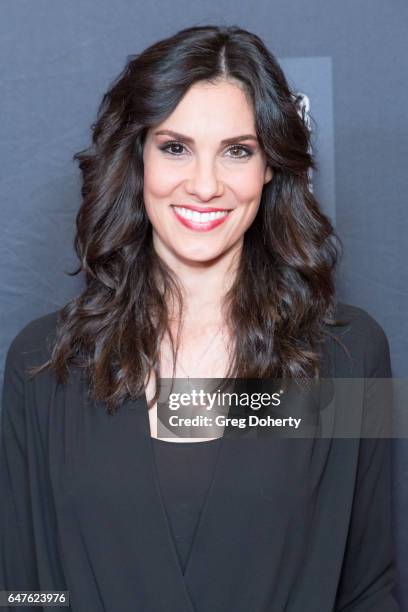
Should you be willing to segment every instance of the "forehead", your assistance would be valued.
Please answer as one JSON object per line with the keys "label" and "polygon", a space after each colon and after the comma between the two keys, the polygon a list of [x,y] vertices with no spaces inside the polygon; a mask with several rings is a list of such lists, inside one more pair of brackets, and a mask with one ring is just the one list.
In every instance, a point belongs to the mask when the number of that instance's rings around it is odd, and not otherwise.
{"label": "forehead", "polygon": [[239,133],[255,131],[255,120],[252,102],[240,83],[227,81],[223,81],[215,83],[199,82],[194,84],[186,93],[174,110],[156,129],[169,129],[183,133],[187,133],[195,138],[204,137],[209,138],[214,137],[221,140]]}

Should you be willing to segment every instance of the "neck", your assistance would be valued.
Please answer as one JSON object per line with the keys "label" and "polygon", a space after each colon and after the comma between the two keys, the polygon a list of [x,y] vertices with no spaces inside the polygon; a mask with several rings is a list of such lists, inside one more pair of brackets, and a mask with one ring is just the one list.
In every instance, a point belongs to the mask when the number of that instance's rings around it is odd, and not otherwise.
{"label": "neck", "polygon": [[193,262],[185,260],[167,252],[165,258],[158,248],[158,253],[176,275],[181,284],[184,304],[184,317],[187,322],[204,324],[211,321],[220,321],[222,314],[223,299],[236,278],[237,268],[242,250],[242,241],[220,256],[220,257],[210,261],[202,262]]}

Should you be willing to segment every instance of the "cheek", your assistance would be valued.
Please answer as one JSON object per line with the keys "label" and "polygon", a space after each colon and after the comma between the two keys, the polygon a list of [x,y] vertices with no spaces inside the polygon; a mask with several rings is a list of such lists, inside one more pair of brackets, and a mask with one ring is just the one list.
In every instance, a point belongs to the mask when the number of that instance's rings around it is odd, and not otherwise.
{"label": "cheek", "polygon": [[151,197],[154,198],[160,198],[168,196],[177,183],[179,175],[178,170],[164,160],[156,157],[155,155],[147,155],[144,165],[144,193],[146,201]]}
{"label": "cheek", "polygon": [[248,169],[248,171],[239,173],[234,177],[233,186],[237,199],[244,204],[253,202],[254,206],[256,206],[262,193],[263,185],[263,173],[257,169]]}
{"label": "cheek", "polygon": [[177,169],[173,169],[166,159],[163,158],[161,153],[151,143],[145,146],[143,157],[143,172],[144,192],[146,200],[152,198],[157,199],[168,196],[178,179]]}

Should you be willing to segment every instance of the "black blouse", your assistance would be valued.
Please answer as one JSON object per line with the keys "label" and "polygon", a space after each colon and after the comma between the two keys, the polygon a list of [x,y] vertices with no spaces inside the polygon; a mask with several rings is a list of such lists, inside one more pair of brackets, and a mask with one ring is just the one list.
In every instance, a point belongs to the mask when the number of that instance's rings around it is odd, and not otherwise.
{"label": "black blouse", "polygon": [[220,438],[201,442],[168,442],[152,437],[156,465],[163,499],[182,570],[184,572],[189,552],[211,481],[219,447]]}
{"label": "black blouse", "polygon": [[[194,443],[195,474],[189,474],[188,484],[198,486],[195,510],[187,534],[171,509],[177,484],[171,484],[162,469],[156,470],[157,450],[182,456],[192,449],[174,446],[160,448],[152,443],[146,397],[124,401],[114,415],[108,415],[105,404],[89,400],[86,377],[73,367],[67,384],[58,384],[48,369],[31,379],[26,368],[42,364],[49,358],[55,336],[58,314],[57,310],[30,322],[15,336],[7,353],[2,400],[0,466],[0,590],[64,590],[70,593],[71,608],[60,606],[52,610],[89,612],[395,612],[399,609],[392,593],[395,575],[391,527],[390,440],[386,438],[312,438],[262,437],[258,428],[239,438],[224,436],[215,444]],[[329,332],[339,337],[347,352],[329,337],[322,353],[323,372],[356,383],[353,414],[358,420],[374,411],[390,409],[388,398],[382,406],[381,379],[392,376],[388,342],[380,325],[362,309],[339,303],[336,317],[349,322]],[[169,522],[173,521],[173,531],[186,539],[181,547],[182,569]],[[326,409],[321,412],[322,425],[330,435],[332,425]],[[41,607],[22,606],[21,611],[37,612]],[[347,394],[341,407],[347,412],[350,398]]]}

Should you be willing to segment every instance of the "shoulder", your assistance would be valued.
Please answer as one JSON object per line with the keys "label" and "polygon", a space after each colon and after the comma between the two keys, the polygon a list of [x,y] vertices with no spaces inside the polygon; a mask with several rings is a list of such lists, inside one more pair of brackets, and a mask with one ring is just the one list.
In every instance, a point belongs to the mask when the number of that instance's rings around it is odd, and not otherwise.
{"label": "shoulder", "polygon": [[22,366],[25,360],[30,361],[30,357],[35,358],[35,354],[39,354],[41,358],[49,358],[55,338],[58,320],[59,310],[48,313],[40,317],[33,319],[23,326],[12,339],[9,345],[6,355],[6,366]]}
{"label": "shoulder", "polygon": [[[11,443],[18,437],[21,449],[28,449],[27,442],[29,435],[33,442],[32,449],[36,448],[37,439],[41,453],[47,447],[48,439],[47,435],[49,423],[50,398],[54,388],[54,379],[48,368],[32,378],[30,371],[32,367],[39,366],[46,362],[50,357],[55,338],[59,311],[54,311],[30,321],[19,330],[12,340],[6,354],[1,399],[1,422],[4,429],[3,437]],[[36,438],[37,434],[41,437]]]}
{"label": "shoulder", "polygon": [[353,370],[363,377],[390,377],[390,350],[387,336],[381,324],[366,309],[342,302],[338,302],[336,307],[335,318],[342,323],[337,326],[326,326],[330,333],[339,340],[349,352],[354,365]]}
{"label": "shoulder", "polygon": [[[59,310],[32,320],[19,330],[12,340],[6,353],[1,400],[1,415],[2,423],[9,423],[14,431],[24,432],[28,421],[26,411],[32,415],[35,408],[35,392],[40,390],[39,385],[34,386],[29,383],[30,368],[49,360],[52,342],[55,334]],[[39,394],[41,409],[39,413],[46,422],[46,408],[48,404],[49,379],[47,373],[42,377],[42,384],[45,392]],[[34,420],[39,420],[37,415]]]}

